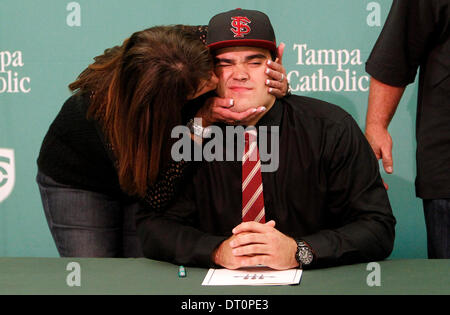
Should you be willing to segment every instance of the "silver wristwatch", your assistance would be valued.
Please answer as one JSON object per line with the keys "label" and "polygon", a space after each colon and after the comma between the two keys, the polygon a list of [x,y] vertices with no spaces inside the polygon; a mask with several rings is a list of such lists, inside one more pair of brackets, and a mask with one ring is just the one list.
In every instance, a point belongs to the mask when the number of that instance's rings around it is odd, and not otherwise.
{"label": "silver wristwatch", "polygon": [[312,249],[303,241],[299,240],[297,242],[297,246],[296,259],[299,264],[300,267],[306,266],[311,264],[314,258]]}
{"label": "silver wristwatch", "polygon": [[203,138],[208,138],[211,132],[211,130],[209,127],[205,127],[205,128],[200,125],[196,123],[194,119],[190,119],[187,124],[188,129],[189,127],[190,132],[196,136]]}

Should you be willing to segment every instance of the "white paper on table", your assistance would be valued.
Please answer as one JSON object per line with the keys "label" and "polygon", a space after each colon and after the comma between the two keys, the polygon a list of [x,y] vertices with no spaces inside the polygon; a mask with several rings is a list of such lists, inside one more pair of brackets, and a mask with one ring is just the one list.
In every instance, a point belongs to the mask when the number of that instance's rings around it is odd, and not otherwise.
{"label": "white paper on table", "polygon": [[299,284],[302,273],[302,269],[275,270],[267,267],[249,267],[235,270],[223,269],[210,269],[203,281],[202,285],[207,286],[232,285],[251,285],[255,286],[260,285],[286,285]]}

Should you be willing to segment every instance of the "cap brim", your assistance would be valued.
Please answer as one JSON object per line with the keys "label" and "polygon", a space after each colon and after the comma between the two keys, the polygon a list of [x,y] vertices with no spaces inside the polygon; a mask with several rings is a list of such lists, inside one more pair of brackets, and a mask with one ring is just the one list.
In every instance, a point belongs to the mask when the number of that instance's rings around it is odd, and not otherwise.
{"label": "cap brim", "polygon": [[240,39],[236,40],[227,40],[214,43],[208,45],[208,46],[211,50],[215,50],[223,48],[239,46],[247,46],[264,48],[269,50],[270,51],[275,52],[276,50],[276,43],[275,43],[271,41],[262,40],[250,39]]}

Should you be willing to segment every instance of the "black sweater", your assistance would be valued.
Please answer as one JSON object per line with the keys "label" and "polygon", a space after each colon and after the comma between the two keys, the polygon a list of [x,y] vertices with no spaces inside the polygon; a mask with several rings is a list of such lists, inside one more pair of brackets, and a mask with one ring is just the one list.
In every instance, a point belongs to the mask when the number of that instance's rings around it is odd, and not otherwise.
{"label": "black sweater", "polygon": [[[70,97],[65,103],[50,127],[44,139],[37,162],[39,171],[60,183],[77,188],[106,194],[119,199],[127,199],[132,198],[138,200],[135,196],[130,196],[121,190],[115,165],[115,159],[111,146],[105,139],[97,121],[87,119],[87,111],[90,103],[88,94],[77,93]],[[187,162],[172,162],[161,172],[155,185],[149,187],[143,204],[146,208],[160,210],[166,207],[168,203],[172,200],[178,186],[183,177],[183,173],[188,166]]]}

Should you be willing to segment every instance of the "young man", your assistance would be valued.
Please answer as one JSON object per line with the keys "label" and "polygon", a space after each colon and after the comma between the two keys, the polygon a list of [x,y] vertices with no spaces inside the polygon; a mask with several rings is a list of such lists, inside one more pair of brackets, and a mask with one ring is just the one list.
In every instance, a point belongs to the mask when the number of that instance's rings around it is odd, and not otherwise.
{"label": "young man", "polygon": [[[339,107],[314,99],[297,96],[287,96],[278,100],[267,92],[265,64],[273,58],[276,51],[275,35],[268,17],[263,12],[237,9],[216,15],[210,21],[207,42],[216,59],[216,74],[219,79],[217,94],[222,97],[229,97],[235,100],[235,110],[239,112],[262,106],[266,109],[247,124],[256,126],[257,134],[248,132],[242,159],[204,162],[187,182],[185,190],[167,212],[142,216],[138,222],[144,253],[149,258],[169,261],[178,264],[208,267],[217,265],[232,269],[261,264],[276,269],[317,267],[385,259],[393,248],[395,220],[379,172],[377,162],[369,145],[354,120]],[[277,168],[265,172],[259,155],[257,138],[260,151],[265,144],[274,149]],[[229,144],[235,142],[235,136],[225,137],[223,152],[229,150]],[[268,144],[261,139],[270,139]],[[231,147],[239,147],[239,142]]]}

